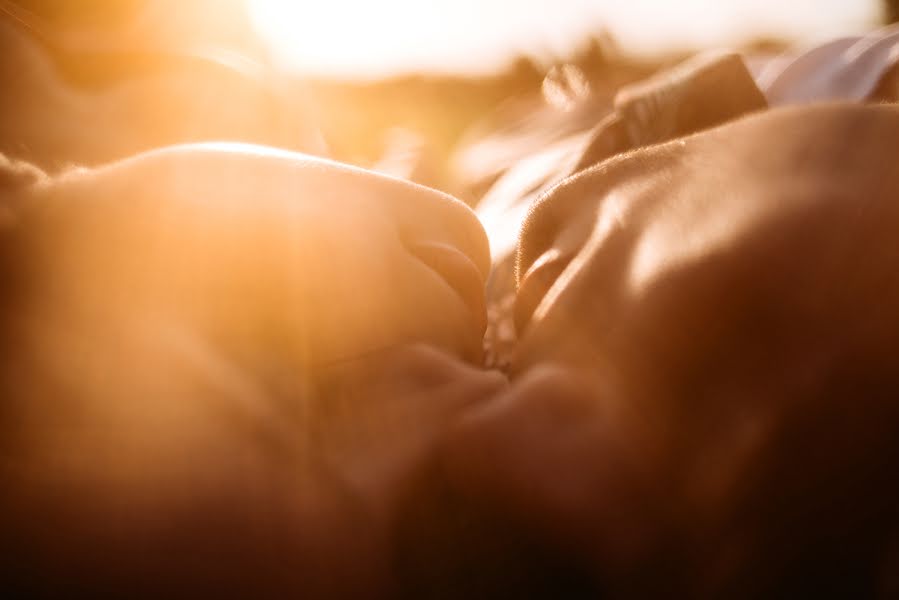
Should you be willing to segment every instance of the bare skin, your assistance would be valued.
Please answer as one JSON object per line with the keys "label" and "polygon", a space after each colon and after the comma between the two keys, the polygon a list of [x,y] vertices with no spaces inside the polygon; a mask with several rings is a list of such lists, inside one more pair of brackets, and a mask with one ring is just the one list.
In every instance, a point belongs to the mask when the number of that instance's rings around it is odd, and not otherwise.
{"label": "bare skin", "polygon": [[0,269],[5,279],[3,375],[2,508],[12,582],[38,591],[122,589],[148,595],[269,592],[368,597],[394,593],[393,532],[408,497],[423,480],[438,472],[462,501],[514,524],[591,574],[594,585],[614,596],[805,595],[818,592],[877,593],[897,500],[899,417],[894,351],[898,337],[895,235],[899,115],[894,108],[821,107],[764,114],[603,163],[554,188],[534,209],[519,243],[519,344],[511,383],[464,363],[477,361],[484,317],[476,293],[490,263],[483,232],[467,208],[436,192],[313,159],[194,148],[168,150],[54,182],[37,182],[5,212]]}
{"label": "bare skin", "polygon": [[555,187],[532,209],[519,243],[518,325],[521,337],[513,365],[513,389],[464,417],[447,446],[447,460],[458,484],[476,500],[508,514],[585,561],[611,593],[698,596],[875,592],[890,567],[881,548],[895,532],[894,515],[899,498],[895,474],[899,460],[899,382],[895,351],[899,341],[899,247],[895,246],[899,201],[899,111],[894,107],[823,106],[761,114],[700,134],[610,160]]}
{"label": "bare skin", "polygon": [[482,372],[462,361],[478,362],[483,325],[483,278],[490,264],[485,235],[468,207],[435,191],[325,161],[246,147],[226,149],[196,146],[160,150],[96,170],[79,171],[48,181],[26,169],[9,175],[2,234],[3,315],[2,509],[5,537],[3,578],[32,592],[159,594],[285,592],[292,590],[324,596],[386,595],[392,587],[389,533],[400,503],[426,465],[451,414],[505,386],[504,376]]}

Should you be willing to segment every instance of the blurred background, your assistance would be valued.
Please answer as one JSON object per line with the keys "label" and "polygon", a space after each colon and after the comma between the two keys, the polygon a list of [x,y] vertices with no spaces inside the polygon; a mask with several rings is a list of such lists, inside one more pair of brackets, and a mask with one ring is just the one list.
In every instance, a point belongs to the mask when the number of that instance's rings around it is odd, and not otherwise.
{"label": "blurred background", "polygon": [[563,113],[588,96],[597,107],[609,102],[616,89],[707,47],[729,47],[761,58],[827,38],[870,30],[897,18],[899,2],[878,0],[572,0],[327,0],[0,0],[1,85],[0,150],[53,170],[71,164],[94,164],[158,145],[200,139],[237,140],[273,144],[377,168],[448,190],[472,201],[489,182],[490,174],[463,174],[466,152],[488,133],[536,119],[534,108],[548,104]]}
{"label": "blurred background", "polygon": [[602,34],[615,39],[624,53],[645,58],[657,58],[671,52],[685,52],[709,46],[739,46],[761,39],[808,42],[863,30],[884,19],[884,7],[876,0],[682,0],[674,2],[663,0],[491,0],[486,2],[473,0],[383,0],[374,3],[361,0],[335,0],[320,3],[277,0],[251,0],[246,4],[254,25],[280,63],[304,72],[352,77],[387,76],[406,71],[433,71],[490,74],[506,67],[522,54],[544,65],[573,54],[587,39]]}

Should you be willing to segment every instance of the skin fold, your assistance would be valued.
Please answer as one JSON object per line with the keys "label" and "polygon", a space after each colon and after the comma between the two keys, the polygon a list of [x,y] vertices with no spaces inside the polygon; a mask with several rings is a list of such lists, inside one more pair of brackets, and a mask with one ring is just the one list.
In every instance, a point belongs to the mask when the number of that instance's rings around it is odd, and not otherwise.
{"label": "skin fold", "polygon": [[486,238],[472,212],[457,200],[428,189],[323,160],[253,147],[206,145],[162,149],[97,169],[73,171],[51,180],[29,166],[5,164],[3,181],[5,214],[0,241],[3,317],[0,477],[3,481],[4,583],[25,593],[107,593],[143,596],[304,592],[320,596],[378,596],[392,589],[389,531],[402,501],[452,412],[503,387],[506,378],[467,365],[479,361],[483,331],[483,279],[490,264]]}
{"label": "skin fold", "polygon": [[46,595],[77,592],[146,596],[297,594],[330,597],[495,597],[504,589],[540,598],[554,589],[563,596],[803,597],[828,593],[876,596],[894,567],[899,452],[897,266],[899,112],[895,108],[833,105],[759,113],[698,134],[618,156],[580,172],[549,191],[532,207],[519,238],[516,322],[520,337],[508,376],[480,369],[484,283],[491,264],[485,234],[469,208],[439,192],[319,159],[243,146],[185,146],[155,151],[103,167],[48,178],[28,166],[4,165],[0,242],[2,325],[0,476],[5,587]]}
{"label": "skin fold", "polygon": [[899,338],[896,228],[899,221],[895,159],[899,146],[899,112],[892,106],[865,107],[832,105],[761,113],[699,134],[610,159],[559,184],[532,207],[519,239],[517,317],[520,340],[512,363],[512,389],[461,418],[446,450],[451,477],[478,502],[508,515],[586,562],[612,595],[755,596],[827,593],[875,595],[892,566],[883,548],[893,536],[899,488],[894,475],[899,464],[899,382],[894,356]]}

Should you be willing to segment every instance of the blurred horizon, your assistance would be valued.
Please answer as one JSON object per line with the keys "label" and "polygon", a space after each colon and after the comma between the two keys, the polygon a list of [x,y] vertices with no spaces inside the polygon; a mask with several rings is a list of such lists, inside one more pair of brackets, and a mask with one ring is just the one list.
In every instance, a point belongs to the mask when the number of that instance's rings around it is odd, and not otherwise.
{"label": "blurred horizon", "polygon": [[424,3],[413,0],[331,0],[327,2],[297,2],[289,0],[246,0],[251,21],[277,64],[297,74],[369,79],[423,72],[452,75],[487,75],[503,70],[523,55],[546,65],[571,54],[589,40],[608,36],[625,55],[653,60],[667,54],[694,51],[710,47],[735,47],[759,40],[779,40],[806,45],[822,39],[867,31],[883,21],[883,6],[876,0],[683,0],[671,3],[665,0],[476,0],[434,0]]}

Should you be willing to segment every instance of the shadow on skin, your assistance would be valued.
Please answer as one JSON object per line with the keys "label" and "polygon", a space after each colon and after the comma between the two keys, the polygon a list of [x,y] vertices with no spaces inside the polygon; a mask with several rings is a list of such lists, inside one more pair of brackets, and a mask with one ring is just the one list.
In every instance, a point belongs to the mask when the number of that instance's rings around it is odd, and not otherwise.
{"label": "shadow on skin", "polygon": [[475,499],[583,558],[611,594],[755,597],[760,595],[875,594],[889,567],[883,548],[894,534],[899,491],[894,474],[899,466],[899,382],[895,354],[899,339],[896,229],[899,224],[897,153],[899,114],[895,107],[823,106],[763,113],[700,134],[609,160],[555,187],[531,212],[519,240],[519,341],[509,391],[466,414],[447,443],[446,456],[455,484]]}
{"label": "shadow on skin", "polygon": [[432,446],[452,412],[503,387],[505,379],[465,363],[478,361],[484,320],[482,289],[490,257],[484,232],[469,209],[452,198],[418,186],[322,160],[252,147],[203,145],[162,149],[98,169],[74,171],[50,180],[28,167],[5,165],[8,215],[0,237],[3,336],[0,476],[3,482],[3,581],[28,593],[226,594],[299,592],[324,596],[378,597],[392,589],[390,531],[400,502],[431,458]]}

